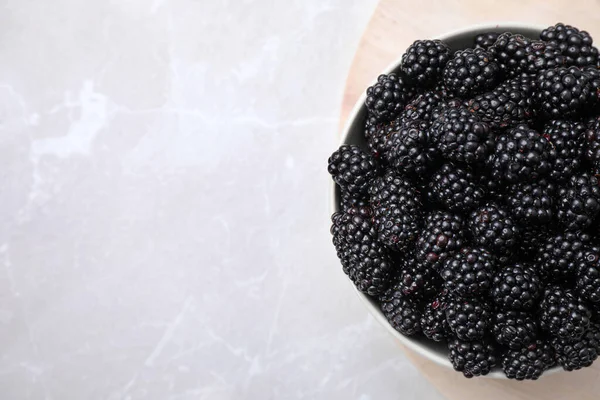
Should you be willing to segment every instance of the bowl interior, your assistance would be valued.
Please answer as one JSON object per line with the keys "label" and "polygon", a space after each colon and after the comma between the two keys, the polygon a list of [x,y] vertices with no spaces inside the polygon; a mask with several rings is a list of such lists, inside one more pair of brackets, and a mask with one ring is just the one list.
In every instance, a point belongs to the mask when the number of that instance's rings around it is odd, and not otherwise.
{"label": "bowl interior", "polygon": [[[445,344],[434,342],[420,336],[411,337],[405,336],[396,331],[387,321],[376,302],[370,297],[358,291],[352,283],[348,280],[373,316],[380,323],[399,341],[408,348],[442,366],[452,368],[447,356],[448,351]],[[474,46],[473,39],[477,34],[488,32],[508,32],[517,33],[532,38],[538,38],[543,27],[532,25],[526,25],[515,23],[500,23],[496,24],[479,25],[441,35],[435,38],[442,40],[449,45],[452,51],[458,50]],[[360,146],[364,149],[368,148],[363,134],[367,111],[364,105],[365,95],[363,94],[356,104],[346,124],[341,140],[342,144],[352,144]],[[333,194],[332,199],[332,207],[334,211],[339,211],[340,199],[340,191],[338,186],[332,183]],[[502,379],[507,379],[498,366],[492,372],[484,377]],[[400,66],[401,53],[397,59],[384,73],[395,72]],[[545,372],[543,376],[561,370],[556,367]],[[378,77],[374,76],[373,81]]]}

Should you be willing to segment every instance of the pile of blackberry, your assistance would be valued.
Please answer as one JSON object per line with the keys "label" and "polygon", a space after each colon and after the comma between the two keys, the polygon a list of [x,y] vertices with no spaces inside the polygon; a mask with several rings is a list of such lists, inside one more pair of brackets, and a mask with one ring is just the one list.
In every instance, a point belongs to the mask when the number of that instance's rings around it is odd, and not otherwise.
{"label": "pile of blackberry", "polygon": [[391,326],[404,335],[421,335],[429,340],[447,344],[450,363],[467,377],[480,376],[500,367],[509,379],[537,379],[546,370],[557,365],[569,371],[589,367],[600,354],[600,58],[589,33],[561,23],[544,29],[537,39],[507,32],[487,32],[473,38],[472,49],[452,49],[440,40],[418,40],[402,56],[402,66],[392,73],[380,76],[367,90],[364,146],[344,144],[329,157],[328,170],[339,187],[340,209],[331,217],[333,242],[344,271],[360,291],[377,301]]}

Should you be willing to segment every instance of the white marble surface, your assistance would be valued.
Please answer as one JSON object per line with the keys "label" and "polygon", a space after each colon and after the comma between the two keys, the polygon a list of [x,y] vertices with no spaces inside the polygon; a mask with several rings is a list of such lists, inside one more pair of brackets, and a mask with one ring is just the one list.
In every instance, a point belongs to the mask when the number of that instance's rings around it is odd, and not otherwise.
{"label": "white marble surface", "polygon": [[377,1],[316,0],[276,1],[168,0],[0,0],[0,217],[0,399],[109,399],[440,399],[438,395],[368,314],[349,287],[337,263],[329,235],[327,157],[336,145],[337,120],[345,77],[357,42]]}

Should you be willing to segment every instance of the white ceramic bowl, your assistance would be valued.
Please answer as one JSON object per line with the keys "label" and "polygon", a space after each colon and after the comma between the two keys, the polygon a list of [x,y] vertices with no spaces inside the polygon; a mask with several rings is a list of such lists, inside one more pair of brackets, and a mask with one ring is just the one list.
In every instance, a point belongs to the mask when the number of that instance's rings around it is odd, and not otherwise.
{"label": "white ceramic bowl", "polygon": [[[375,319],[386,328],[389,333],[405,346],[417,353],[441,366],[452,369],[452,365],[448,359],[448,352],[445,344],[433,342],[423,337],[411,337],[405,336],[398,332],[389,324],[376,302],[366,295],[360,292],[352,285],[356,292]],[[544,27],[526,24],[514,23],[498,23],[492,24],[476,25],[441,35],[434,38],[441,40],[448,44],[453,51],[474,46],[473,39],[477,34],[493,31],[498,32],[510,32],[522,34],[528,37],[537,38]],[[367,149],[363,133],[367,111],[364,105],[366,95],[363,93],[352,110],[344,129],[341,140],[341,144],[355,144]],[[340,203],[340,195],[339,188],[332,182],[332,209],[338,212]],[[507,379],[498,365],[492,372],[484,377],[499,379]],[[382,73],[386,74],[398,70],[401,64],[401,53],[396,61]],[[563,370],[558,367],[554,367],[544,373],[543,377],[551,373]],[[373,76],[372,82],[376,81],[377,76]]]}

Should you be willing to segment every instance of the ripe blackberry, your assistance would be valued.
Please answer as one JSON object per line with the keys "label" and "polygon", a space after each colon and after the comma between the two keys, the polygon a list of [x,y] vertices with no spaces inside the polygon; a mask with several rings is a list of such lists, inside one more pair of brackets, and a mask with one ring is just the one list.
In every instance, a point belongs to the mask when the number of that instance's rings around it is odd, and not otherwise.
{"label": "ripe blackberry", "polygon": [[551,222],[554,214],[554,198],[555,186],[543,178],[537,182],[526,182],[518,183],[509,187],[505,196],[507,208],[509,209],[516,220],[522,221],[529,226],[545,226]]}
{"label": "ripe blackberry", "polygon": [[492,88],[497,82],[500,72],[499,68],[497,64],[486,50],[479,48],[475,49],[458,50],[446,65],[443,71],[443,81],[446,88],[455,96],[464,98]]}
{"label": "ripe blackberry", "polygon": [[486,250],[482,248],[464,248],[446,259],[441,270],[440,274],[444,282],[445,287],[453,293],[462,297],[469,297],[479,295],[488,291],[491,285],[496,266],[496,258]]}
{"label": "ripe blackberry", "polygon": [[521,311],[511,311],[497,310],[494,316],[493,323],[492,332],[495,339],[498,343],[506,346],[513,350],[517,350],[532,343],[537,338],[537,325],[531,314]]}
{"label": "ripe blackberry", "polygon": [[381,122],[390,121],[398,117],[410,96],[409,90],[402,74],[391,73],[387,75],[383,74],[378,77],[377,83],[367,89],[366,94],[365,106],[376,119]]}
{"label": "ripe blackberry", "polygon": [[403,176],[390,169],[384,175],[373,180],[368,190],[370,197],[370,202],[373,208],[376,209],[386,206],[390,204],[394,204],[400,207],[403,213],[409,214],[421,214],[423,206],[420,193],[412,183]]}
{"label": "ripe blackberry", "polygon": [[332,154],[328,161],[328,171],[332,176],[334,181],[345,191],[352,194],[357,194],[364,193],[367,189],[372,179],[374,179],[378,171],[377,165],[372,157],[364,152],[360,147],[353,145],[343,145]]}
{"label": "ripe blackberry", "polygon": [[449,358],[455,370],[463,373],[465,377],[469,378],[477,376],[487,375],[496,364],[496,349],[493,343],[486,339],[475,341],[465,341],[458,339],[453,339],[448,342]]}
{"label": "ripe blackberry", "polygon": [[596,325],[591,325],[589,330],[578,340],[571,340],[558,338],[554,338],[551,343],[555,350],[557,362],[562,366],[564,370],[569,371],[578,370],[582,368],[591,366],[593,362],[597,359],[600,352],[600,326]]}
{"label": "ripe blackberry", "polygon": [[436,271],[422,263],[412,255],[409,255],[403,264],[399,276],[400,279],[397,288],[401,291],[403,296],[418,300],[428,299],[438,293],[441,286],[441,281],[439,275]]}
{"label": "ripe blackberry", "polygon": [[546,281],[559,283],[573,280],[578,270],[584,261],[585,252],[587,251],[591,243],[591,238],[588,234],[580,232],[566,232],[550,236],[540,245],[538,254],[535,263],[536,267],[541,278]]}
{"label": "ripe blackberry", "polygon": [[344,271],[361,292],[376,296],[384,292],[390,284],[392,277],[392,261],[386,249],[376,241],[376,232],[369,218],[358,214],[352,214],[345,212],[337,212],[332,215],[331,233],[333,237],[333,242]]}
{"label": "ripe blackberry", "polygon": [[420,322],[423,334],[429,339],[438,342],[446,339],[450,331],[447,321],[446,322],[445,310],[448,304],[447,293],[444,291],[425,305]]}
{"label": "ripe blackberry", "polygon": [[491,91],[474,97],[473,99],[469,101],[467,107],[469,111],[477,116],[483,121],[489,123],[493,129],[502,129],[514,126],[522,123],[526,123],[532,119],[534,113],[532,108],[531,99],[533,91],[533,79],[528,75],[523,75],[504,82]]}
{"label": "ripe blackberry", "polygon": [[585,158],[591,165],[594,169],[595,174],[600,172],[600,116],[590,118],[587,122],[587,129],[585,134],[584,145],[584,154]]}
{"label": "ripe blackberry", "polygon": [[429,199],[441,205],[450,211],[463,212],[467,212],[478,206],[484,197],[485,193],[482,188],[475,183],[473,175],[468,169],[464,169],[450,163],[446,163],[437,172],[432,175],[429,183],[427,195]]}
{"label": "ripe blackberry", "polygon": [[426,265],[435,270],[439,270],[447,258],[454,252],[459,250],[465,242],[466,236],[463,220],[460,216],[443,211],[436,210],[431,212],[425,219],[424,227],[417,242],[416,249],[417,258]]}
{"label": "ripe blackberry", "polygon": [[401,70],[414,85],[420,87],[433,86],[441,74],[444,67],[450,58],[450,49],[446,44],[439,40],[417,40],[408,48],[402,58]]}
{"label": "ripe blackberry", "polygon": [[576,283],[576,287],[582,297],[596,307],[600,306],[600,249],[594,248],[595,249],[590,249],[584,253],[583,260],[577,271]]}
{"label": "ripe blackberry", "polygon": [[387,146],[387,141],[393,132],[397,130],[400,122],[398,119],[387,122],[374,122],[368,119],[365,125],[364,135],[371,154],[375,159],[385,164],[385,154]]}
{"label": "ripe blackberry", "polygon": [[590,77],[577,67],[561,67],[541,71],[537,76],[535,82],[535,90],[533,102],[538,113],[543,117],[553,119],[568,118],[575,117],[582,113],[585,108],[589,107],[597,101],[597,94],[593,87],[592,82]]}
{"label": "ripe blackberry", "polygon": [[537,380],[545,370],[551,367],[555,364],[554,357],[554,351],[550,344],[541,340],[539,340],[534,343],[530,344],[519,349],[505,351],[502,357],[502,366],[505,373],[509,379],[524,380]]}
{"label": "ripe blackberry", "polygon": [[518,34],[506,33],[499,35],[495,43],[489,48],[489,52],[499,65],[500,69],[506,76],[510,78],[521,75],[523,73],[534,74],[539,71],[560,66],[565,65],[566,61],[565,57],[562,55],[558,46],[537,40],[533,40]]}
{"label": "ripe blackberry", "polygon": [[536,305],[542,291],[542,284],[539,277],[534,268],[530,265],[517,263],[502,269],[494,276],[491,296],[494,303],[500,308],[504,310],[520,310],[525,311],[533,309]]}
{"label": "ripe blackberry", "polygon": [[524,124],[520,124],[510,130],[497,138],[494,150],[487,162],[490,169],[492,178],[510,183],[522,181],[535,181],[547,174],[550,169],[550,145],[547,140],[534,130]]}
{"label": "ripe blackberry", "polygon": [[516,222],[509,215],[504,209],[493,203],[488,203],[487,205],[481,206],[471,212],[468,223],[473,240],[475,243],[486,248],[495,255],[500,263],[505,263],[513,256],[513,250],[519,239],[520,229]]}
{"label": "ripe blackberry", "polygon": [[416,240],[420,231],[421,220],[420,215],[409,214],[404,211],[401,204],[393,203],[375,207],[375,223],[378,234],[378,240],[383,244],[392,250],[399,251],[406,251]]}
{"label": "ripe blackberry", "polygon": [[574,340],[581,338],[590,325],[591,311],[576,295],[572,290],[558,286],[548,286],[545,291],[540,306],[540,328],[552,336],[563,339]]}
{"label": "ripe blackberry", "polygon": [[491,325],[491,307],[485,301],[478,299],[464,299],[457,297],[452,297],[449,301],[446,310],[446,318],[450,329],[459,339],[468,341],[481,340],[488,332]]}
{"label": "ripe blackberry", "polygon": [[591,226],[600,211],[600,180],[598,176],[586,173],[583,173],[572,176],[566,184],[559,188],[558,195],[559,200],[557,214],[559,222],[569,230],[584,229]]}
{"label": "ripe blackberry", "polygon": [[482,48],[487,50],[490,47],[494,44],[500,34],[496,32],[487,32],[475,36],[475,48]]}
{"label": "ripe blackberry", "polygon": [[440,90],[431,90],[433,91],[428,91],[418,96],[407,104],[403,112],[400,117],[402,121],[408,121],[417,120],[430,122],[433,116],[433,112],[444,100],[444,96]]}
{"label": "ripe blackberry", "polygon": [[551,162],[550,178],[557,182],[565,182],[580,168],[584,141],[584,136],[586,128],[583,123],[564,120],[554,120],[548,122],[545,126],[542,134],[551,144],[550,156]]}
{"label": "ripe blackberry", "polygon": [[421,317],[421,313],[416,302],[406,297],[402,293],[402,288],[397,284],[391,286],[380,298],[380,304],[382,312],[394,329],[403,334],[408,336],[413,335],[421,331],[420,321]]}
{"label": "ripe blackberry", "polygon": [[577,28],[561,23],[557,23],[556,25],[548,27],[541,32],[540,37],[543,41],[556,45],[567,59],[568,64],[573,64],[578,66],[595,65],[598,59],[598,51],[593,45],[593,40],[588,32],[578,30]]}
{"label": "ripe blackberry", "polygon": [[477,117],[472,115],[466,108],[450,108],[444,111],[432,124],[430,130],[430,139],[440,151],[444,158],[449,160],[471,164],[481,161],[487,156],[494,146],[494,137],[491,133],[490,128],[488,124],[480,121]]}
{"label": "ripe blackberry", "polygon": [[438,103],[437,107],[433,109],[431,117],[432,123],[441,117],[447,110],[464,108],[466,103],[462,100],[457,98],[447,98],[442,102]]}
{"label": "ripe blackberry", "polygon": [[405,122],[398,130],[394,132],[388,142],[389,149],[387,158],[390,165],[396,168],[403,173],[412,176],[423,176],[429,169],[435,165],[437,157],[437,151],[433,145],[429,142],[428,122],[415,120]]}

